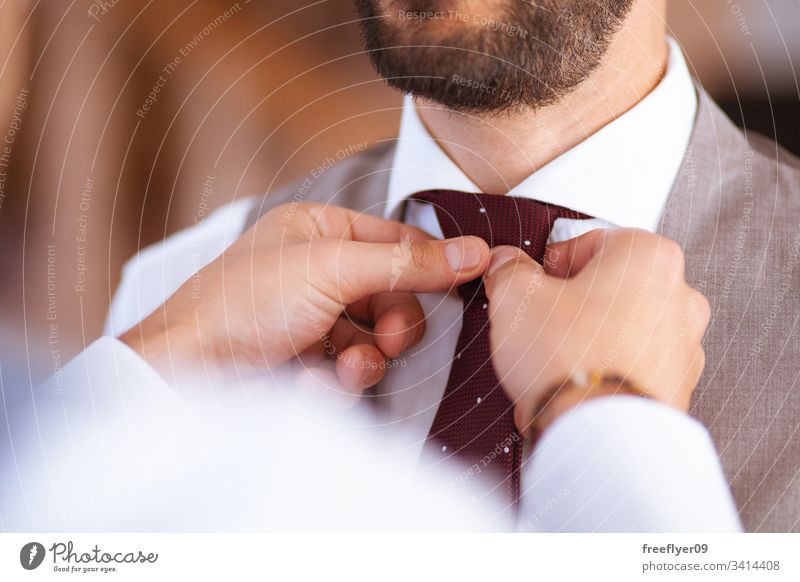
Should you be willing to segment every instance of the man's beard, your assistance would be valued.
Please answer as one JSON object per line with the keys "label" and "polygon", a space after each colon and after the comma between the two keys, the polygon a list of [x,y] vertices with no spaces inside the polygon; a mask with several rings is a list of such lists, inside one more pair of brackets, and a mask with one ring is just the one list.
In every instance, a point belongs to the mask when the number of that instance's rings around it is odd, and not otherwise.
{"label": "man's beard", "polygon": [[[488,8],[478,18],[474,12],[460,11],[461,0],[388,0],[382,4],[377,0],[355,0],[362,20],[363,38],[374,67],[389,85],[405,93],[433,101],[453,110],[477,114],[503,113],[510,110],[535,109],[557,102],[571,92],[597,68],[614,34],[629,11],[634,0],[486,0]],[[419,11],[435,13],[422,18],[412,14]]]}

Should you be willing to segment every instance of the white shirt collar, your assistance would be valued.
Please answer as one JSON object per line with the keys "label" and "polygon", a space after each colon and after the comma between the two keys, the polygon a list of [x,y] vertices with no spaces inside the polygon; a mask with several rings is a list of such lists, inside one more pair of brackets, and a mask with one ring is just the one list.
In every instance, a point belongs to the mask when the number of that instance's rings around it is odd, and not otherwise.
{"label": "white shirt collar", "polygon": [[[670,37],[668,66],[664,78],[647,96],[631,109],[576,146],[541,168],[510,191],[509,195],[531,198],[573,209],[620,226],[656,230],[665,204],[684,157],[693,130],[697,107],[697,94],[685,60],[676,42]],[[389,216],[409,196],[425,190],[444,189],[476,193],[481,191],[443,151],[428,132],[418,115],[412,98],[406,96],[397,147],[390,175],[385,215]]]}

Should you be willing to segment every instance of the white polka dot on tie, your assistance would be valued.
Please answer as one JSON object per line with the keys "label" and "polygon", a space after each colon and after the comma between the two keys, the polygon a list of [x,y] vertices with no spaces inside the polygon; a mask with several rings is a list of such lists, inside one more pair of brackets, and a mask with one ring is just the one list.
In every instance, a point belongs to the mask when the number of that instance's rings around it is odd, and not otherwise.
{"label": "white polka dot on tie", "polygon": [[531,241],[527,240],[525,240],[524,243],[525,246],[529,246],[531,245]]}
{"label": "white polka dot on tie", "polygon": [[486,213],[486,209],[482,207],[479,210],[480,213],[484,213],[484,214]]}
{"label": "white polka dot on tie", "polygon": [[486,303],[484,303],[482,307],[483,309],[487,309],[488,308],[488,304]]}
{"label": "white polka dot on tie", "polygon": [[447,446],[442,446],[442,452],[445,452],[447,450]]}
{"label": "white polka dot on tie", "polygon": [[504,449],[503,449],[505,453],[509,453],[510,450],[509,447],[504,447]]}
{"label": "white polka dot on tie", "polygon": [[481,397],[477,397],[476,401],[478,405],[479,404],[480,404],[482,400],[482,398]]}

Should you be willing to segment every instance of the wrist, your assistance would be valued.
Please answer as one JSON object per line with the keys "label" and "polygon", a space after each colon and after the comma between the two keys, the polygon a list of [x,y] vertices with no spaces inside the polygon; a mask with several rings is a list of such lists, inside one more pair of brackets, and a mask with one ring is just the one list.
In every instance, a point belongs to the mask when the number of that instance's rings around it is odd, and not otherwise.
{"label": "wrist", "polygon": [[648,397],[645,392],[625,377],[610,375],[605,375],[600,372],[595,372],[588,377],[584,375],[573,375],[561,382],[554,384],[542,397],[533,411],[532,430],[535,435],[541,434],[555,422],[562,415],[585,401],[597,398],[621,395],[632,395],[642,397]]}
{"label": "wrist", "polygon": [[145,320],[119,336],[118,340],[125,344],[135,352],[152,368],[162,376],[167,377],[175,364],[184,365],[190,360],[189,353],[184,335],[170,330],[165,326],[155,327]]}

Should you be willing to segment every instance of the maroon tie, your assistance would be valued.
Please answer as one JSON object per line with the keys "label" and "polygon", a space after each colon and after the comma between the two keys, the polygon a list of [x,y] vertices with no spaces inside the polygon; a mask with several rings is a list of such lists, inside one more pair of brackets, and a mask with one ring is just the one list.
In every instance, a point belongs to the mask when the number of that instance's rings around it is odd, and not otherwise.
{"label": "maroon tie", "polygon": [[[478,278],[457,288],[464,303],[463,322],[446,388],[427,440],[439,457],[454,457],[470,467],[465,474],[472,475],[480,474],[484,481],[505,491],[508,502],[516,506],[519,498],[519,472],[522,454],[522,439],[514,427],[512,402],[506,396],[492,366],[488,314],[488,301],[483,289],[482,278]],[[415,194],[414,199],[434,205],[438,220],[445,238],[473,235],[484,239],[490,246],[509,245],[521,248],[537,262],[542,263],[548,238],[556,218],[588,218],[578,212],[536,201],[516,197],[437,190]]]}

